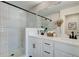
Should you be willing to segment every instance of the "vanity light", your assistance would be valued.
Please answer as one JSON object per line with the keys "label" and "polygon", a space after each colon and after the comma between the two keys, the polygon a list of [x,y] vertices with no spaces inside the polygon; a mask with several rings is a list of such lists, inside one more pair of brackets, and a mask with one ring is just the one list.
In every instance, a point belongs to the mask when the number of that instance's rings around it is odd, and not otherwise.
{"label": "vanity light", "polygon": [[59,30],[59,32],[58,36],[62,36],[60,35],[61,31],[61,26],[63,22],[63,20],[59,19],[61,20],[57,20],[55,24],[56,24]]}
{"label": "vanity light", "polygon": [[63,20],[57,20],[56,23],[57,26],[60,27],[61,27],[61,26],[63,22]]}

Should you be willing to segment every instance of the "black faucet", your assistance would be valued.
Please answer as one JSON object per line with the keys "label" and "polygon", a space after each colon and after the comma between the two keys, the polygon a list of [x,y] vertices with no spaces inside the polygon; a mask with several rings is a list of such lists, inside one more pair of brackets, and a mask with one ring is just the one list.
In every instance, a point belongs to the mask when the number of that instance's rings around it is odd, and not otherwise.
{"label": "black faucet", "polygon": [[44,30],[45,33],[47,30],[47,26]]}
{"label": "black faucet", "polygon": [[70,36],[69,37],[69,38],[76,39],[77,39],[77,35],[74,35],[74,32],[72,31]]}
{"label": "black faucet", "polygon": [[72,37],[74,40],[75,36],[74,38],[74,32],[72,30],[71,34],[72,33],[71,39]]}

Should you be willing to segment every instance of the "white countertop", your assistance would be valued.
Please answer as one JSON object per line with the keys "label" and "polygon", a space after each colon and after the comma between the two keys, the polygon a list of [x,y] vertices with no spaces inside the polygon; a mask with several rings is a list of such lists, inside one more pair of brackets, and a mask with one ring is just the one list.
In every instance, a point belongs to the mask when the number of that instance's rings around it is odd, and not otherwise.
{"label": "white countertop", "polygon": [[50,37],[42,35],[29,35],[29,36],[38,38],[42,39],[46,39],[55,41],[64,43],[73,45],[78,46],[79,46],[79,40],[77,39],[78,40],[74,39],[70,39],[65,37]]}

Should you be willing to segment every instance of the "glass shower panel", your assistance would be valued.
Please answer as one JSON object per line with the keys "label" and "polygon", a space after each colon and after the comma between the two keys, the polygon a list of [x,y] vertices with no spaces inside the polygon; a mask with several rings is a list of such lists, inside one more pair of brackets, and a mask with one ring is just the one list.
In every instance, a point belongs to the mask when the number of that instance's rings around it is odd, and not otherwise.
{"label": "glass shower panel", "polygon": [[37,16],[30,13],[26,13],[28,14],[27,17],[27,27],[30,28],[36,28],[37,26]]}
{"label": "glass shower panel", "polygon": [[27,18],[25,17],[27,17],[27,13],[24,11],[9,5],[4,3],[0,2],[0,56],[7,56],[5,57],[10,56],[12,55],[10,54],[14,54],[14,56],[18,56],[22,54],[23,52],[21,51],[24,51],[23,41],[25,38],[24,39],[25,34],[25,30],[24,30],[26,27],[26,22]]}
{"label": "glass shower panel", "polygon": [[46,28],[48,28],[48,20],[45,20],[45,18],[41,18],[41,27],[45,29]]}

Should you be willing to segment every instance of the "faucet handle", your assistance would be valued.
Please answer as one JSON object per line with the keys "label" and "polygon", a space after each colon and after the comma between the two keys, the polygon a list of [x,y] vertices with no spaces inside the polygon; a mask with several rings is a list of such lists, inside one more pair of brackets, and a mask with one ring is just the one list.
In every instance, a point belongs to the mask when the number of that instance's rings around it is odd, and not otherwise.
{"label": "faucet handle", "polygon": [[75,35],[75,39],[77,39],[77,35]]}
{"label": "faucet handle", "polygon": [[69,35],[69,38],[71,38],[71,35]]}

